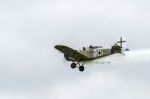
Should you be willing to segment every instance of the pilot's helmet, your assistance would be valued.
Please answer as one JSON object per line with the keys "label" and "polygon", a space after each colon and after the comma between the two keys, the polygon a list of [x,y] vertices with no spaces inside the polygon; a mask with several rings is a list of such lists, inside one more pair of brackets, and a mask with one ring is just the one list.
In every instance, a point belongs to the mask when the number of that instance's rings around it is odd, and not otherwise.
{"label": "pilot's helmet", "polygon": [[84,48],[83,46],[83,50],[86,50],[85,46]]}
{"label": "pilot's helmet", "polygon": [[89,48],[93,48],[92,44],[91,46],[90,44]]}

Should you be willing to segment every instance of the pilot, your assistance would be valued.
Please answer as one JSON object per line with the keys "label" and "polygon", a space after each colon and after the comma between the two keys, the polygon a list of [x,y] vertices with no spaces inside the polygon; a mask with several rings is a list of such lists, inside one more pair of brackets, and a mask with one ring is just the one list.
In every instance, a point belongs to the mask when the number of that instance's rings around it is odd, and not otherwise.
{"label": "pilot", "polygon": [[91,46],[90,44],[89,48],[93,48],[92,44]]}
{"label": "pilot", "polygon": [[86,50],[85,46],[84,48],[83,46],[83,51]]}

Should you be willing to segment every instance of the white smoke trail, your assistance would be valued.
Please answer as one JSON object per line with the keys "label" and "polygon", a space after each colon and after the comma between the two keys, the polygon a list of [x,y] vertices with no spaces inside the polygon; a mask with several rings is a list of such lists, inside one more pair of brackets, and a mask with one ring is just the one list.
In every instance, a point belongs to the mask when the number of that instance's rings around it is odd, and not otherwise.
{"label": "white smoke trail", "polygon": [[127,52],[123,53],[126,55],[124,56],[120,54],[116,54],[102,58],[98,59],[91,63],[101,64],[106,63],[110,63],[108,62],[116,64],[121,63],[128,63],[126,64],[131,63],[137,63],[150,62],[150,49],[143,49],[139,50],[131,50]]}
{"label": "white smoke trail", "polygon": [[122,61],[128,62],[132,62],[130,63],[135,62],[150,62],[150,49],[143,49],[141,50],[132,50],[128,52],[126,52],[126,56],[123,58],[126,59]]}

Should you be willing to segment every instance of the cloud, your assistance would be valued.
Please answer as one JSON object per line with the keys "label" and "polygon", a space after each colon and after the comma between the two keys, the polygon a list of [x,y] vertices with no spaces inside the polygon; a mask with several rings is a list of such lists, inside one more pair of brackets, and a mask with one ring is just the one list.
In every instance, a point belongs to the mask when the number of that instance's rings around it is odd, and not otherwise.
{"label": "cloud", "polygon": [[[149,42],[149,23],[150,23],[148,10],[149,8],[149,1],[136,1],[132,0],[120,1],[116,0],[112,1],[108,0],[96,0],[92,1],[74,0],[57,0],[43,1],[39,0],[37,1],[33,0],[21,1],[16,0],[14,1],[6,0],[8,1],[0,1],[0,28],[0,79],[0,98],[3,99],[36,99],[62,98],[101,98],[105,99],[112,98],[116,99],[125,98],[132,99],[137,98],[148,99],[150,90],[149,85],[150,80],[149,77],[149,71],[150,47],[147,42]],[[105,47],[109,47],[121,36],[126,36],[128,42],[128,46],[132,51],[127,52],[125,57],[118,55],[112,56],[105,59],[111,61],[111,64],[96,64],[88,65],[85,72],[81,73],[77,70],[70,69],[70,63],[64,63],[62,55],[53,48],[55,44],[63,44],[71,47],[75,49],[79,49],[84,46],[95,45],[101,45]],[[98,60],[99,63],[102,60]]]}
{"label": "cloud", "polygon": [[[149,84],[147,81],[143,80],[139,76],[132,74],[134,73],[138,73],[136,74],[143,73],[139,71],[138,72],[132,71],[138,67],[130,67],[128,65],[128,70],[131,70],[129,71],[121,69],[104,70],[102,71],[93,72],[89,75],[87,75],[83,77],[83,73],[80,77],[70,80],[68,80],[57,82],[54,86],[50,86],[38,87],[38,88],[34,90],[18,91],[13,91],[2,93],[1,97],[6,97],[6,99],[13,99],[13,97],[18,98],[25,99],[23,98],[35,99],[33,98],[39,99],[43,98],[47,99],[53,97],[57,98],[58,99],[73,98],[73,99],[77,98],[82,99],[82,98],[86,98],[90,99],[93,98],[97,99],[102,98],[106,99],[111,98],[115,99],[126,98],[130,99],[134,98],[139,99],[141,98],[148,99],[149,95]],[[132,70],[129,69],[133,68],[132,69]],[[138,97],[137,95],[138,93]]]}

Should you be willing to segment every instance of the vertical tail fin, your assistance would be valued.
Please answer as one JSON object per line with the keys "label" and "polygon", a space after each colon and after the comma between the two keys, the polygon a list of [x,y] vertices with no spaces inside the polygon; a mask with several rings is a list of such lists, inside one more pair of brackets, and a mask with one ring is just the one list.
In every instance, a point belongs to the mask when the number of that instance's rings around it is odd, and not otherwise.
{"label": "vertical tail fin", "polygon": [[123,37],[120,37],[120,41],[116,42],[119,43],[120,43],[120,47],[122,48],[123,46],[121,45],[125,42],[127,42],[121,38]]}

